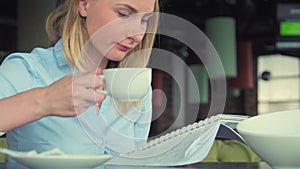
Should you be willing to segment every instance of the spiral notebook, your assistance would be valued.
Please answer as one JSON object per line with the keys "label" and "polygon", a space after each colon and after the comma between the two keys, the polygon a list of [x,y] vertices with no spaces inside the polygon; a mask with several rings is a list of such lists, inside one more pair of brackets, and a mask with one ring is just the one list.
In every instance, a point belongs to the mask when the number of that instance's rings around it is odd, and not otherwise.
{"label": "spiral notebook", "polygon": [[166,134],[160,137],[150,141],[142,147],[132,152],[115,157],[106,163],[106,165],[120,165],[143,166],[177,166],[190,164],[202,161],[206,157],[210,150],[213,144],[221,122],[221,114],[219,114],[189,125],[176,130]]}

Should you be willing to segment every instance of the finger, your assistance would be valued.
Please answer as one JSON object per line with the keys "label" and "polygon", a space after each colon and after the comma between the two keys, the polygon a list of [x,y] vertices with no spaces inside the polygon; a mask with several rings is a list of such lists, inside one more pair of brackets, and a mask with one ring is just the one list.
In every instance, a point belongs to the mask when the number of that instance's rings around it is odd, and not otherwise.
{"label": "finger", "polygon": [[103,78],[98,76],[99,77],[95,77],[95,86],[93,87],[97,88],[102,89],[104,88],[104,79]]}
{"label": "finger", "polygon": [[102,103],[97,103],[95,106],[96,112],[98,116],[100,110],[101,104]]}
{"label": "finger", "polygon": [[86,73],[85,73],[78,75],[74,76],[73,81],[74,85],[76,85],[84,87],[88,89],[90,88],[95,89],[100,87],[103,86],[104,81],[102,77],[101,79],[100,75],[98,76],[94,75],[96,74]]}
{"label": "finger", "polygon": [[98,67],[95,71],[95,75],[98,76],[102,74],[102,69]]}
{"label": "finger", "polygon": [[95,99],[96,103],[101,104],[104,100],[105,99],[107,94],[106,95],[105,91],[103,92],[99,92],[95,91],[94,95],[95,93]]}

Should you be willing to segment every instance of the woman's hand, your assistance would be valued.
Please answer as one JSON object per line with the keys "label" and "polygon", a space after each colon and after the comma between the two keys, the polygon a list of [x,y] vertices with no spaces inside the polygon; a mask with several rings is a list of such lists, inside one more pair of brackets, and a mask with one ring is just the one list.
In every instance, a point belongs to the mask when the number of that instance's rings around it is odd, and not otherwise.
{"label": "woman's hand", "polygon": [[73,75],[66,76],[48,86],[41,89],[42,91],[40,96],[38,102],[42,109],[41,110],[42,116],[47,116],[51,115],[68,117],[75,116],[84,112],[91,106],[96,106],[98,112],[101,104],[106,97],[105,93],[97,92],[96,89],[100,89],[103,90],[103,79],[99,77],[102,71],[100,68],[93,72],[81,73]]}

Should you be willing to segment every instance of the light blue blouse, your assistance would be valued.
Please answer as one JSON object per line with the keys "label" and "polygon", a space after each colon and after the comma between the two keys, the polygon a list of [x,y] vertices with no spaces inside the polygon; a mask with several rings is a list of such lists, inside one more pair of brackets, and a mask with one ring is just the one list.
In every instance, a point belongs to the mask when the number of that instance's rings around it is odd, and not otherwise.
{"label": "light blue blouse", "polygon": [[[139,105],[130,109],[127,113],[119,113],[117,109],[118,107],[110,96],[107,96],[101,106],[100,112],[97,113],[94,106],[89,108],[87,111],[79,116],[70,118],[51,116],[46,117],[8,132],[7,135],[8,145],[10,149],[18,151],[24,151],[35,150],[38,152],[46,151],[57,147],[66,153],[95,154],[95,153],[102,154],[107,153],[114,154],[125,153],[139,147],[145,143],[149,133],[150,127],[152,109],[151,102],[151,89],[148,94],[144,97]],[[0,98],[5,98],[30,89],[38,87],[46,86],[61,78],[66,75],[72,74],[72,71],[65,59],[63,54],[61,40],[55,46],[47,49],[36,48],[30,53],[14,53],[7,57],[0,67]]]}

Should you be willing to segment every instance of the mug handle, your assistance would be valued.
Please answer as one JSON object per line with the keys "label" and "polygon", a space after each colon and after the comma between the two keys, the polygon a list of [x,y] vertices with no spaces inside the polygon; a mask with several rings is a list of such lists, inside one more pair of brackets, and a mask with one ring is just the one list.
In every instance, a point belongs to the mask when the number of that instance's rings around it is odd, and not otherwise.
{"label": "mug handle", "polygon": [[[96,92],[99,92],[104,94],[107,95],[107,91],[99,89],[96,89]],[[104,80],[104,75],[103,75],[98,76]]]}
{"label": "mug handle", "polygon": [[96,92],[99,92],[104,94],[107,95],[107,91],[99,89],[96,89]]}

